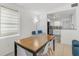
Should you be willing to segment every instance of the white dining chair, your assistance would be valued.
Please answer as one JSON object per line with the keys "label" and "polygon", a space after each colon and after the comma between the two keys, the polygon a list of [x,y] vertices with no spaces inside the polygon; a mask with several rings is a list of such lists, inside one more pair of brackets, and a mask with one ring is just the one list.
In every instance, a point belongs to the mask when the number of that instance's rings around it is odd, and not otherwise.
{"label": "white dining chair", "polygon": [[53,51],[53,40],[49,42],[48,42],[45,47],[43,53],[40,55],[45,56],[50,56],[54,54]]}

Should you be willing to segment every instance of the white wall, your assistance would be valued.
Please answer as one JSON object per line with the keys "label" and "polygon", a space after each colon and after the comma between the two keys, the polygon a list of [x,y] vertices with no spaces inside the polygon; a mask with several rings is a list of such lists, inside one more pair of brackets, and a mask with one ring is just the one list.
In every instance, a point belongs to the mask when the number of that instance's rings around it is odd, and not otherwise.
{"label": "white wall", "polygon": [[38,24],[38,28],[36,29],[41,30],[43,31],[43,33],[47,34],[47,16],[45,14],[41,14],[40,17],[40,23]]}
{"label": "white wall", "polygon": [[26,37],[31,36],[32,28],[32,16],[28,10],[26,9],[21,9],[21,32],[20,30],[21,34],[21,38],[22,38]]}
{"label": "white wall", "polygon": [[[6,55],[14,51],[14,40],[20,39],[26,37],[31,36],[32,27],[31,23],[32,25],[31,17],[30,13],[25,9],[24,8],[19,6],[15,4],[10,4],[6,3],[8,4],[0,4],[0,5],[5,6],[9,8],[11,8],[19,11],[20,13],[20,35],[17,35],[5,38],[0,38],[0,55]],[[27,12],[26,13],[26,11],[27,11]]]}
{"label": "white wall", "polygon": [[79,36],[78,38],[79,32],[78,34],[77,30],[61,30],[61,43],[67,44],[70,45],[72,44],[72,40],[79,40]]}
{"label": "white wall", "polygon": [[6,55],[13,52],[14,50],[14,40],[18,39],[20,37],[17,35],[15,36],[13,36],[5,38],[0,38],[0,57],[2,55]]}

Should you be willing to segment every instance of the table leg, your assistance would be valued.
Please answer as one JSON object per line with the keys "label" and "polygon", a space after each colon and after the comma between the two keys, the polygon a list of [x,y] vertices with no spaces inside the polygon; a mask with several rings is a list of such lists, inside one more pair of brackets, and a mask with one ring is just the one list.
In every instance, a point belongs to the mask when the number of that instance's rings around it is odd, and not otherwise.
{"label": "table leg", "polygon": [[37,56],[37,54],[35,53],[33,53],[33,56]]}
{"label": "table leg", "polygon": [[14,43],[14,47],[15,53],[14,51],[16,57],[17,55],[17,45],[15,41]]}
{"label": "table leg", "polygon": [[53,51],[55,51],[55,40],[53,40]]}

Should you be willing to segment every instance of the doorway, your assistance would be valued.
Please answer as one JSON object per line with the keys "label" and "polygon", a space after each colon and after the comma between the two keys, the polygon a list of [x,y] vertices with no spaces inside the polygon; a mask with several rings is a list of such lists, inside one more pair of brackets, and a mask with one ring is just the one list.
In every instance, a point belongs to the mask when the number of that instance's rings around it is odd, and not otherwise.
{"label": "doorway", "polygon": [[61,41],[61,32],[60,28],[61,30],[60,26],[56,27],[58,26],[53,26],[52,23],[52,21],[48,22],[47,23],[47,33],[53,35],[55,35],[55,41],[56,43],[60,43]]}

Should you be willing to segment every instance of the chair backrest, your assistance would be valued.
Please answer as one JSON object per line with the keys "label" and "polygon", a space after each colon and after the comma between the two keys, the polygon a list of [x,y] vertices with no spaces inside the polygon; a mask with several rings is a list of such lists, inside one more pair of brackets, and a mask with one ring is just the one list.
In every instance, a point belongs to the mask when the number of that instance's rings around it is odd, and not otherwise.
{"label": "chair backrest", "polygon": [[36,35],[36,31],[32,31],[32,35]]}
{"label": "chair backrest", "polygon": [[43,33],[42,30],[38,30],[38,34],[42,34]]}
{"label": "chair backrest", "polygon": [[72,46],[79,47],[79,41],[75,40],[72,40]]}
{"label": "chair backrest", "polygon": [[50,44],[49,42],[48,42],[45,47],[43,53],[44,54],[46,54],[48,52],[48,48]]}

